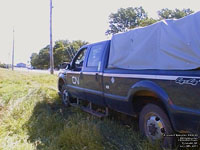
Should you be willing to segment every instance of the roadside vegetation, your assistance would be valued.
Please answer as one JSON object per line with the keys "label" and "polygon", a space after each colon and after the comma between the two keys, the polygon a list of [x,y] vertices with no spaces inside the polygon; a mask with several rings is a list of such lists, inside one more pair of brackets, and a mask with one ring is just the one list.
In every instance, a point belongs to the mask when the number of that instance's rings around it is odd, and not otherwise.
{"label": "roadside vegetation", "polygon": [[57,77],[53,75],[29,73],[12,71],[4,69],[0,69],[0,150],[32,150],[36,149],[57,150],[99,150],[155,150],[160,149],[158,144],[151,145],[148,141],[142,138],[138,131],[137,121],[126,116],[116,115],[114,114],[110,117],[102,120],[73,107],[68,108],[64,108],[57,93],[56,81]]}

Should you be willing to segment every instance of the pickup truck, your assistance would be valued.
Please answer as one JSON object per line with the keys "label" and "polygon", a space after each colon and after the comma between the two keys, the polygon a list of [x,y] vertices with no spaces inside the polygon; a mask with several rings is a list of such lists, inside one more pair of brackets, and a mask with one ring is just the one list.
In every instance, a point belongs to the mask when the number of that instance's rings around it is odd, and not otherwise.
{"label": "pickup truck", "polygon": [[[89,102],[81,107],[86,111],[101,117],[109,115],[109,110],[113,110],[132,116],[139,118],[139,126],[141,133],[151,140],[158,140],[162,139],[164,143],[171,143],[173,138],[169,138],[167,135],[174,133],[191,133],[200,134],[200,70],[196,69],[196,70],[181,71],[165,70],[134,70],[126,69],[108,68],[108,63],[109,55],[111,40],[100,42],[83,46],[74,57],[71,63],[67,65],[67,68],[60,73],[58,79],[58,89],[62,97],[63,104],[67,106],[72,105],[81,105],[81,101]],[[98,112],[97,106],[106,110]]]}

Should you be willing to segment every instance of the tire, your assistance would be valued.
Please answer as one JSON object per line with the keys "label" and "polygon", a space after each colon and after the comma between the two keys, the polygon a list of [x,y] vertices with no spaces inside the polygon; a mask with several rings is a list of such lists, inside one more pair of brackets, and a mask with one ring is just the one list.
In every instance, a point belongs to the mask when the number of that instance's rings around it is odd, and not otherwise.
{"label": "tire", "polygon": [[167,115],[165,113],[159,106],[152,104],[147,104],[142,110],[140,113],[139,120],[139,124],[140,132],[145,136],[153,143],[156,141],[160,141],[161,145],[161,147],[166,148],[170,148],[170,150],[173,146],[174,138],[172,137],[163,136],[166,135],[173,134],[173,131],[169,120]]}
{"label": "tire", "polygon": [[62,88],[61,92],[62,94],[61,98],[62,96],[62,102],[64,106],[69,107],[70,105],[70,98],[71,100],[70,95],[69,93],[65,87],[65,85],[63,85]]}

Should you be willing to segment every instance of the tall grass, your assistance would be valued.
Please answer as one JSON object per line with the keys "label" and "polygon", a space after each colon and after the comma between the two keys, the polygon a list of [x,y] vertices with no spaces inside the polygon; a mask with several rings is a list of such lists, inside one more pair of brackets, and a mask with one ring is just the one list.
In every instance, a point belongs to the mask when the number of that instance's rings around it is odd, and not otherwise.
{"label": "tall grass", "polygon": [[140,136],[138,132],[138,128],[135,121],[127,125],[119,119],[113,118],[107,118],[101,120],[76,108],[71,107],[69,108],[64,108],[57,93],[57,77],[53,75],[17,72],[13,72],[5,69],[0,69],[0,150],[33,150],[37,149],[52,150],[104,150],[154,150],[161,148],[157,145],[152,145]]}

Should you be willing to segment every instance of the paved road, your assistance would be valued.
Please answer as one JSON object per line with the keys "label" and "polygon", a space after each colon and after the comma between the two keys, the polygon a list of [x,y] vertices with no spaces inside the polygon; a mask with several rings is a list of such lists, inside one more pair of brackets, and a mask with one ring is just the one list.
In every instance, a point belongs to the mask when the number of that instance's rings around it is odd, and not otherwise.
{"label": "paved road", "polygon": [[[19,71],[31,72],[40,73],[50,74],[50,71],[46,70],[33,69],[21,68],[15,67],[14,70]],[[54,74],[58,74],[60,72],[58,71],[54,71]]]}

